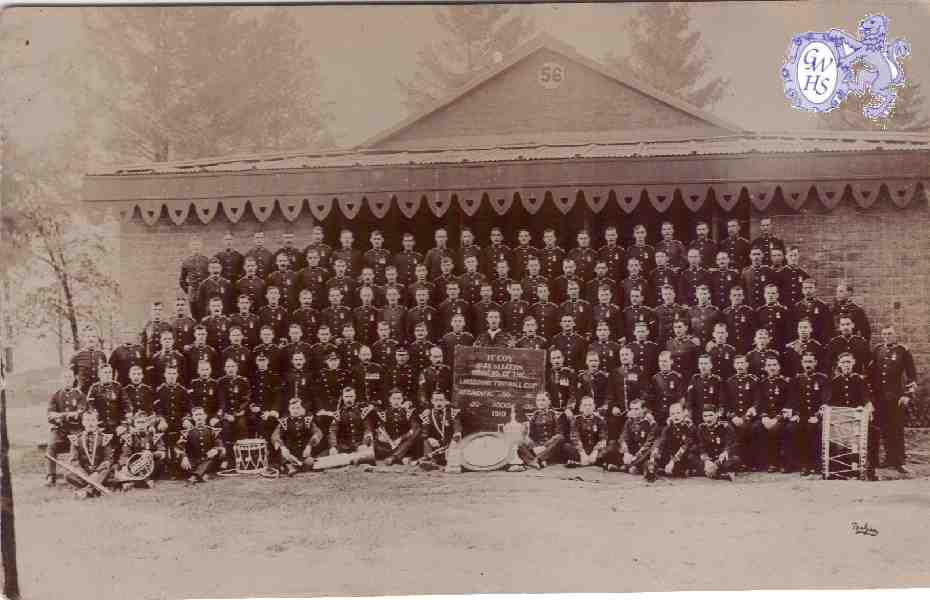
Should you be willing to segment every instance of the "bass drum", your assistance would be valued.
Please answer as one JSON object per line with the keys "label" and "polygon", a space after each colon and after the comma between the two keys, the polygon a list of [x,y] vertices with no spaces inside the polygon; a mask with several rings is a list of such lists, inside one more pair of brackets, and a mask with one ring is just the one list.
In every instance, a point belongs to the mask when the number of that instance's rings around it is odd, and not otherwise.
{"label": "bass drum", "polygon": [[464,437],[460,443],[461,465],[467,471],[491,471],[503,468],[508,464],[512,451],[512,444],[503,434],[495,432],[477,432]]}

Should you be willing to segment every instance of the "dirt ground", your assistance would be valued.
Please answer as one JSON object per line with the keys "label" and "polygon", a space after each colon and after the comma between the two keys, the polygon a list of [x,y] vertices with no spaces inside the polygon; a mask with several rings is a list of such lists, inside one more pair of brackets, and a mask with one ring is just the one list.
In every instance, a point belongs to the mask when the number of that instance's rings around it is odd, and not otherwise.
{"label": "dirt ground", "polygon": [[[746,475],[734,483],[694,479],[645,483],[640,477],[555,466],[540,472],[448,475],[402,467],[380,468],[373,472],[357,467],[287,479],[222,478],[191,488],[179,482],[88,501],[77,501],[64,485],[44,489],[38,452],[33,448],[14,449],[17,545],[24,598],[150,599],[200,597],[512,592],[612,592],[709,589],[895,587],[930,586],[930,465],[917,465],[911,479],[874,482],[805,480],[796,475]],[[852,522],[867,523],[878,535],[854,534]]]}
{"label": "dirt ground", "polygon": [[[222,478],[191,488],[180,482],[163,482],[157,488],[78,502],[64,483],[51,490],[43,487],[44,466],[37,445],[46,435],[43,404],[18,395],[9,405],[18,559],[23,597],[32,600],[65,598],[107,600],[201,597],[363,595],[431,593],[606,592],[781,588],[860,588],[930,586],[930,430],[908,430],[908,445],[913,475],[901,481],[893,471],[880,470],[881,482],[825,481],[790,475],[743,475],[735,483],[695,479],[645,483],[641,477],[554,466],[541,472],[444,474],[405,467],[354,468],[274,480],[239,477]],[[855,534],[851,523],[867,523],[878,535]]]}

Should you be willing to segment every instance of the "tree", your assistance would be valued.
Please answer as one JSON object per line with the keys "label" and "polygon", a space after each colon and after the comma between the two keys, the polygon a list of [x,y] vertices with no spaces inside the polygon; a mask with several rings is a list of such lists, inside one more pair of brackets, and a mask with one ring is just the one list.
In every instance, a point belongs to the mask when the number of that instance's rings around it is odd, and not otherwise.
{"label": "tree", "polygon": [[874,121],[865,117],[862,108],[872,101],[868,92],[861,97],[851,93],[840,107],[827,113],[819,113],[816,117],[816,124],[819,129],[867,131],[877,129],[916,132],[926,132],[930,127],[930,122],[920,84],[910,83],[899,88],[894,110],[888,119]]}
{"label": "tree", "polygon": [[461,88],[479,72],[492,64],[496,52],[505,55],[528,39],[535,31],[535,24],[531,17],[526,16],[521,8],[505,5],[483,4],[438,7],[434,9],[435,20],[448,38],[432,43],[421,49],[418,55],[418,70],[409,81],[397,80],[397,84],[404,97],[404,104],[409,112],[417,112],[454,90]]}
{"label": "tree", "polygon": [[702,43],[701,32],[690,30],[691,18],[689,7],[683,4],[650,3],[641,5],[626,26],[625,33],[630,45],[630,55],[621,56],[612,51],[607,53],[604,60],[608,65],[633,76],[672,96],[680,98],[699,108],[708,108],[723,98],[729,83],[728,79],[720,76],[707,78],[708,68],[712,61],[711,55]]}
{"label": "tree", "polygon": [[67,344],[78,350],[81,331],[89,325],[102,334],[117,311],[119,292],[118,284],[108,273],[108,257],[112,256],[106,245],[105,225],[92,223],[70,199],[80,193],[80,166],[73,163],[80,153],[72,149],[77,136],[71,131],[36,151],[25,150],[8,141],[4,150],[4,175],[1,189],[5,201],[3,227],[4,238],[19,258],[16,263],[7,265],[6,277],[17,282],[16,322],[19,332],[39,337],[55,336],[61,348]]}
{"label": "tree", "polygon": [[88,100],[97,107],[107,130],[108,147],[117,161],[165,161],[243,152],[329,146],[332,141],[326,126],[328,117],[319,100],[320,73],[291,11],[281,8],[250,10],[230,6],[103,8],[86,10],[84,21],[87,53],[92,74],[84,82]]}

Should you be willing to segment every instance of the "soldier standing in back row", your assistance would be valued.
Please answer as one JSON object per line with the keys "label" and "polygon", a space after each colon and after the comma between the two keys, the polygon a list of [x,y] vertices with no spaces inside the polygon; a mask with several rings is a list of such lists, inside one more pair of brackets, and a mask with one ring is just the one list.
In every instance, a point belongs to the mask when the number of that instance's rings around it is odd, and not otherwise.
{"label": "soldier standing in back row", "polygon": [[192,255],[182,261],[179,278],[179,285],[189,298],[191,314],[194,319],[199,321],[204,316],[198,303],[200,282],[208,277],[208,269],[209,259],[202,254],[203,247],[200,238],[195,236],[191,238],[189,246]]}
{"label": "soldier standing in back row", "polygon": [[769,217],[764,217],[759,221],[760,231],[760,236],[753,240],[751,246],[751,251],[758,249],[762,252],[762,263],[766,265],[771,265],[771,251],[776,248],[784,252],[785,250],[785,243],[780,239],[774,236],[772,230],[772,219]]}
{"label": "soldier standing in back row", "polygon": [[909,473],[905,467],[904,428],[907,407],[916,390],[916,371],[913,356],[907,347],[897,343],[895,328],[889,325],[881,329],[882,343],[874,349],[869,367],[870,377],[875,395],[875,419],[884,443],[887,464],[903,474]]}

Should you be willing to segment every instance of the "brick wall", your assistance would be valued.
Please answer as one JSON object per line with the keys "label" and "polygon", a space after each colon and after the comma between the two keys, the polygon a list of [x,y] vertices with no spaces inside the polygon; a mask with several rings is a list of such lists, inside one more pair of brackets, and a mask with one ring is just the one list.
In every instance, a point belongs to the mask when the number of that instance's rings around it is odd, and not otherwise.
{"label": "brick wall", "polygon": [[[515,140],[527,135],[538,141],[541,132],[595,132],[609,130],[645,129],[695,126],[713,128],[693,117],[632,90],[599,73],[550,50],[543,49],[441,109],[409,127],[379,146],[411,148],[435,145],[431,140],[442,138],[447,145],[450,138],[493,135]],[[558,87],[546,90],[537,80],[540,67],[547,62],[557,63],[565,67],[565,81]]]}
{"label": "brick wall", "polygon": [[[903,210],[881,201],[868,210],[861,210],[846,199],[830,213],[805,212],[778,214],[774,216],[777,235],[790,244],[795,242],[801,250],[801,263],[818,281],[818,291],[822,299],[832,302],[838,281],[847,277],[854,285],[854,300],[865,309],[872,325],[874,344],[879,342],[880,326],[889,323],[894,324],[900,342],[908,346],[914,355],[919,377],[921,402],[913,416],[924,426],[930,425],[927,407],[930,389],[930,269],[927,262],[930,255],[930,208],[926,200],[915,200],[911,207]],[[754,211],[751,225],[753,237],[758,234],[758,223],[763,214]]]}

